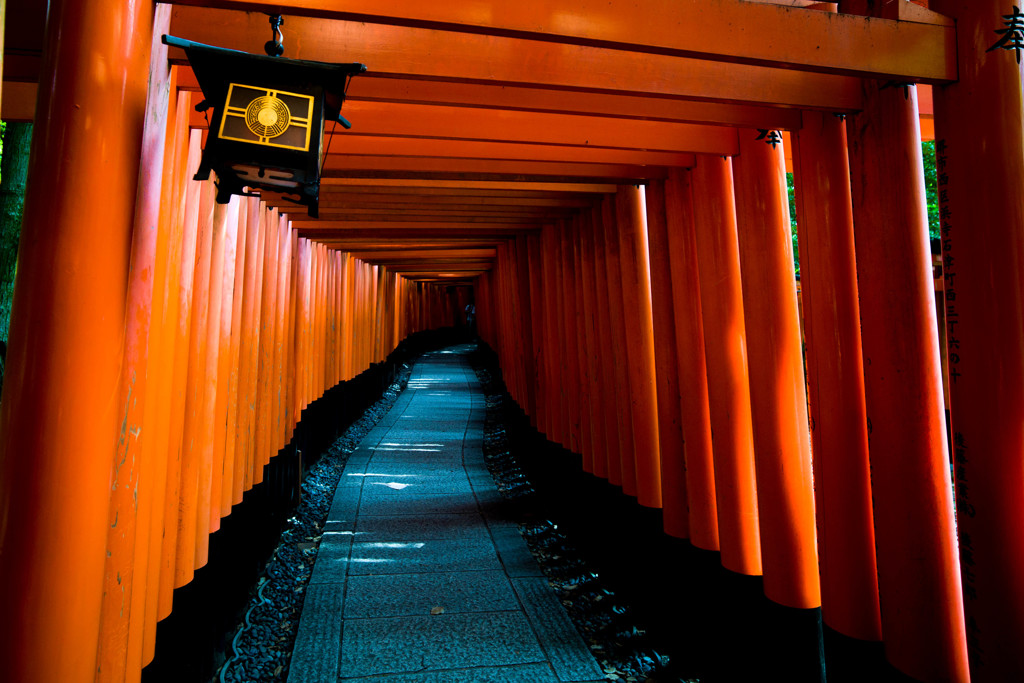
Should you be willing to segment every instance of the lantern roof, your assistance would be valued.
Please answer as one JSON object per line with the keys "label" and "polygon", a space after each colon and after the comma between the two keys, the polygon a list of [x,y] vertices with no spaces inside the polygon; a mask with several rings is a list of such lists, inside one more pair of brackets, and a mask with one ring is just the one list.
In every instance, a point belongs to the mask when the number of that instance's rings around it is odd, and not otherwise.
{"label": "lantern roof", "polygon": [[161,41],[166,45],[184,49],[205,97],[211,103],[222,102],[233,79],[237,79],[239,73],[247,73],[264,81],[294,86],[302,85],[323,87],[325,94],[325,119],[336,121],[348,127],[340,112],[344,99],[349,78],[366,71],[366,65],[359,63],[333,63],[266,56],[213,46],[164,34]]}

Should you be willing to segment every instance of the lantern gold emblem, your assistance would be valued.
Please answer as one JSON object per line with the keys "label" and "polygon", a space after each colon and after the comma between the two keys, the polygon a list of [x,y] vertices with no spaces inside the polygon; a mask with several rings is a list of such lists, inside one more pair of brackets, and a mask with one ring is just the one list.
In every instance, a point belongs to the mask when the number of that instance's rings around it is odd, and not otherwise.
{"label": "lantern gold emblem", "polygon": [[219,138],[254,144],[305,151],[309,149],[312,115],[314,104],[312,97],[302,94],[232,83],[229,87],[219,133]]}
{"label": "lantern gold emblem", "polygon": [[271,96],[265,96],[254,99],[246,109],[246,122],[250,131],[262,138],[268,139],[277,137],[287,130],[290,120],[290,112],[287,106],[281,99]]}

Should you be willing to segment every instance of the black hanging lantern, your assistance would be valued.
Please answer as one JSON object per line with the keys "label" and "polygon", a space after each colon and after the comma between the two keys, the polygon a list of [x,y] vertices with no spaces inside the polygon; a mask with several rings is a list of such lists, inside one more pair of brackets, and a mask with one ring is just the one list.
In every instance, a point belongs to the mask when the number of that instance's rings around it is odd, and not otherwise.
{"label": "black hanging lantern", "polygon": [[206,100],[196,108],[202,111],[213,108],[208,137],[195,180],[207,180],[211,170],[216,172],[218,180],[217,202],[227,204],[232,194],[245,195],[244,188],[262,189],[296,196],[295,202],[307,206],[310,217],[317,217],[320,176],[324,152],[324,120],[336,121],[346,128],[352,126],[340,113],[349,79],[367,69],[362,63],[336,64],[258,55],[206,45],[164,35],[163,44],[184,49]]}

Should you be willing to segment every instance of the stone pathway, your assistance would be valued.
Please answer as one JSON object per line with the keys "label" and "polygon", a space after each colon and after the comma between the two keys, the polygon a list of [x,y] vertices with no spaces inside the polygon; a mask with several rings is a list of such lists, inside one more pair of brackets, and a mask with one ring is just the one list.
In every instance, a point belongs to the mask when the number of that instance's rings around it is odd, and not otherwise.
{"label": "stone pathway", "polygon": [[306,595],[290,668],[289,683],[349,681],[391,683],[554,683],[604,680],[603,673],[568,618],[526,546],[483,461],[482,446],[485,404],[476,378],[458,347],[425,355],[414,368],[407,387],[389,413],[350,456],[334,499]]}

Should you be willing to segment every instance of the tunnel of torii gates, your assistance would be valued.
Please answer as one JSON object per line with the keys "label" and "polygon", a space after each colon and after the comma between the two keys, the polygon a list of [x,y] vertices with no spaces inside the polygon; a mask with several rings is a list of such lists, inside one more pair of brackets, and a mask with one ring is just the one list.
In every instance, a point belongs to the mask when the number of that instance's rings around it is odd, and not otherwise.
{"label": "tunnel of torii gates", "polygon": [[[0,652],[6,681],[135,681],[154,652],[155,624],[172,610],[172,596],[207,560],[208,538],[290,438],[303,406],[382,359],[412,332],[449,325],[467,301],[476,301],[480,337],[498,352],[507,388],[541,433],[582,456],[583,468],[664,514],[665,533],[719,553],[728,571],[763,576],[768,599],[793,608],[822,607],[825,624],[851,638],[882,642],[889,663],[919,681],[1020,681],[1024,667],[1024,163],[1021,71],[1024,19],[1011,0],[839,1],[650,0],[639,7],[623,0],[449,0],[190,0],[168,5],[122,0],[7,0],[2,118],[35,122],[0,423]],[[368,64],[351,85],[344,112],[354,128],[336,132],[324,165],[319,220],[269,194],[215,204],[213,181],[193,181],[207,121],[192,109],[201,95],[182,51],[159,44],[162,34],[259,53],[270,32],[266,13],[283,12],[285,57]],[[936,278],[928,240],[920,136],[936,138],[943,270]],[[795,172],[802,278],[797,296],[784,172]]]}

